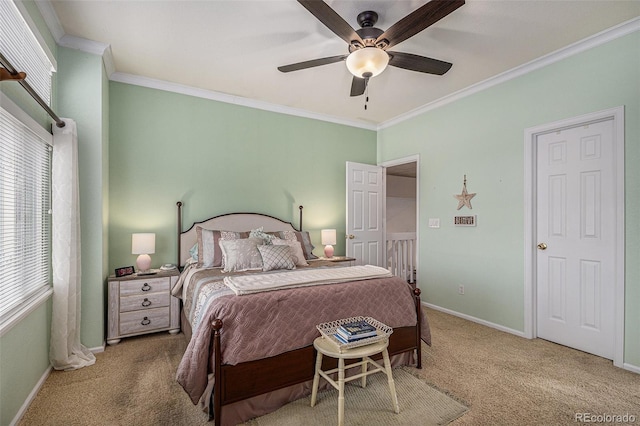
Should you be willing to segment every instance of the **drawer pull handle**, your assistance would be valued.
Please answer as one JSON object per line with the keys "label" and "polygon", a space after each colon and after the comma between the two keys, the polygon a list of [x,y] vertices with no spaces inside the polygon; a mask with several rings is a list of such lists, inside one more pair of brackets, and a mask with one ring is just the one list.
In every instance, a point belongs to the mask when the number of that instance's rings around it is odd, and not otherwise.
{"label": "drawer pull handle", "polygon": [[148,283],[144,283],[144,284],[141,289],[142,291],[147,292],[145,291],[150,291],[151,289],[151,285],[150,287]]}
{"label": "drawer pull handle", "polygon": [[141,325],[145,326],[150,324],[151,322],[151,320],[147,318],[149,317],[143,317],[145,318],[141,321]]}
{"label": "drawer pull handle", "polygon": [[150,301],[146,298],[145,298],[141,305],[144,307],[147,307],[151,305],[153,303]]}

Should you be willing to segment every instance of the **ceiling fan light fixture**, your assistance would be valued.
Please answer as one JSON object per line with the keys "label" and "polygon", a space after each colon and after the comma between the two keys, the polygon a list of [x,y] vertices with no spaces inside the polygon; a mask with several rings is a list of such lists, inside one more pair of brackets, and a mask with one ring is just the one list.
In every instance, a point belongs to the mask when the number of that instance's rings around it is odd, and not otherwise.
{"label": "ceiling fan light fixture", "polygon": [[375,77],[384,71],[389,62],[389,55],[384,50],[374,47],[367,47],[353,51],[347,58],[346,65],[349,71],[355,76],[359,78],[365,78],[364,73],[370,73],[369,77]]}

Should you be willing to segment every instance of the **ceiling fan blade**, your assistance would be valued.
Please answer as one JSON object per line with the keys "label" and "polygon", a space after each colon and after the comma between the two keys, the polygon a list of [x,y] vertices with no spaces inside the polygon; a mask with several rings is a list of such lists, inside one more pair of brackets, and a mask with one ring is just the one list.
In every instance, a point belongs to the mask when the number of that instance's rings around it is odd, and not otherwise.
{"label": "ceiling fan blade", "polygon": [[452,67],[451,63],[435,59],[407,53],[391,51],[387,51],[390,57],[389,65],[409,70],[426,73],[439,75],[443,75]]}
{"label": "ceiling fan blade", "polygon": [[403,18],[388,29],[376,39],[376,45],[385,39],[388,43],[386,47],[387,49],[415,35],[448,15],[466,3],[464,0],[432,0],[421,7]]}
{"label": "ceiling fan blade", "polygon": [[278,67],[278,70],[285,73],[305,69],[325,65],[342,61],[346,59],[349,55],[341,55],[337,56],[328,57],[306,61],[283,66]]}
{"label": "ceiling fan blade", "polygon": [[350,45],[353,41],[357,41],[364,47],[364,42],[362,39],[350,25],[328,5],[324,1],[318,0],[299,0],[297,1],[311,13],[328,28]]}
{"label": "ceiling fan blade", "polygon": [[353,76],[352,82],[350,96],[354,97],[355,96],[359,96],[363,94],[364,94],[366,87],[366,79]]}

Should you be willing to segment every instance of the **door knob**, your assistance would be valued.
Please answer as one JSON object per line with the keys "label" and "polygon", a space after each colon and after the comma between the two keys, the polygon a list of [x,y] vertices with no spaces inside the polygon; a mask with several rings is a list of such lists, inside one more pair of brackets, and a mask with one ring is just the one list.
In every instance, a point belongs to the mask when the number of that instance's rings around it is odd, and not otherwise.
{"label": "door knob", "polygon": [[547,249],[547,245],[544,243],[540,243],[537,245],[538,249],[542,250],[546,250]]}
{"label": "door knob", "polygon": [[354,239],[355,237],[354,235],[350,234],[348,234],[347,237],[347,239]]}

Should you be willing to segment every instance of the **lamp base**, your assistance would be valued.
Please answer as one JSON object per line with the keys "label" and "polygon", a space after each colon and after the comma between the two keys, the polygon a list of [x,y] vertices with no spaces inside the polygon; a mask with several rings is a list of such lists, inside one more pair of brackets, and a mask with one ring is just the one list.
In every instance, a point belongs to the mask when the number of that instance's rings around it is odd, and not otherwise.
{"label": "lamp base", "polygon": [[334,254],[334,247],[331,245],[326,245],[324,249],[324,253],[326,258],[332,258]]}
{"label": "lamp base", "polygon": [[138,274],[149,272],[151,264],[151,259],[149,255],[147,254],[140,254],[137,259],[136,261],[136,265],[138,269]]}

